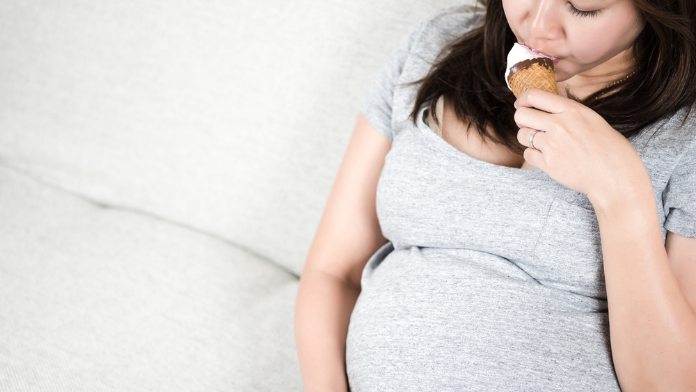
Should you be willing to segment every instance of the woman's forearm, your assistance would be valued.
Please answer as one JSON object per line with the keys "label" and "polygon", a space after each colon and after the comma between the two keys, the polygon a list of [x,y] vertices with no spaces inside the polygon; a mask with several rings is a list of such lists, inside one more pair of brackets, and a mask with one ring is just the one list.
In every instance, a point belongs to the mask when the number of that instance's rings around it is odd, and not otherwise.
{"label": "woman's forearm", "polygon": [[302,274],[298,291],[295,310],[295,337],[305,392],[324,391],[349,391],[345,370],[345,345],[350,317],[361,289],[338,277],[326,272],[315,270],[305,270]]}
{"label": "woman's forearm", "polygon": [[613,200],[604,200],[594,204],[599,222],[607,290],[612,353],[615,367],[622,389],[626,391],[664,391],[691,390],[696,387],[696,332],[696,315],[681,291],[671,268],[662,238],[655,200],[650,183],[647,179],[642,186],[638,186]]}

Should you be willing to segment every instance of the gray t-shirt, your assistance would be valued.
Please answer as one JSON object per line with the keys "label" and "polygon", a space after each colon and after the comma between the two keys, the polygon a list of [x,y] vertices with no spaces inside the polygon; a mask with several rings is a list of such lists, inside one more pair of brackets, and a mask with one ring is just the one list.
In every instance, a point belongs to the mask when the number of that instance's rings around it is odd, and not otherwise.
{"label": "gray t-shirt", "polygon": [[[417,128],[408,119],[418,86],[397,89],[394,85],[419,79],[427,73],[442,46],[484,21],[481,8],[476,16],[470,6],[448,8],[421,22],[402,40],[371,87],[361,107],[370,124],[393,142],[379,180],[376,197],[377,216],[387,243],[369,259],[362,274],[362,290],[350,319],[346,348],[347,375],[352,391],[619,391],[619,387],[613,367],[610,346],[606,295],[598,222],[587,196],[558,184],[539,169],[519,169],[487,163],[465,155],[436,134],[423,122],[424,108],[420,110]],[[685,110],[670,118],[662,119],[630,139],[644,161],[653,183],[664,240],[667,230],[696,239],[696,121],[693,117],[678,131]]]}

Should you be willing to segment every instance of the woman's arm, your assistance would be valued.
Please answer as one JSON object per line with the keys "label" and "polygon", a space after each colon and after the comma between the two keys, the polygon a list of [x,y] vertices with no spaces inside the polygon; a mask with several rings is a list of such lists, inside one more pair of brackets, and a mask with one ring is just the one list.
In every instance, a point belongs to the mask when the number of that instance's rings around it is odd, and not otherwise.
{"label": "woman's arm", "polygon": [[[646,171],[635,177],[630,189],[602,196],[592,201],[599,222],[609,309],[611,343],[614,366],[623,391],[696,391],[696,313],[689,303],[694,301],[693,290],[682,290],[679,281],[684,287],[689,269],[678,268],[682,276],[677,276],[673,267],[685,264],[682,259],[687,254],[696,255],[696,240],[683,238],[676,246],[671,244],[669,256],[663,242],[652,185]],[[686,283],[690,287],[696,286],[696,280]],[[675,238],[669,238],[670,243],[675,242]]]}
{"label": "woman's arm", "polygon": [[345,370],[345,344],[350,316],[361,289],[349,283],[344,279],[319,270],[305,270],[302,274],[297,299],[295,314],[295,336],[305,392],[320,391],[348,391]]}
{"label": "woman's arm", "polygon": [[[627,392],[642,391],[696,391],[696,313],[691,307],[670,264],[670,256],[674,258],[680,251],[668,255],[663,241],[654,192],[649,175],[642,159],[628,139],[610,126],[602,116],[578,102],[538,89],[531,89],[522,94],[515,103],[515,120],[519,127],[518,141],[527,146],[533,132],[542,131],[534,134],[534,147],[524,150],[524,157],[531,165],[539,168],[560,184],[586,195],[593,204],[599,223],[608,300],[611,343],[614,366],[622,389]],[[688,165],[678,172],[679,180],[688,184],[692,173]],[[693,241],[688,241],[686,246],[693,249]],[[674,266],[683,264],[676,259]]]}
{"label": "woman's arm", "polygon": [[383,236],[377,219],[375,202],[377,185],[384,163],[385,157],[391,147],[391,141],[376,130],[361,113],[350,140],[306,260],[300,282],[295,309],[295,337],[305,391],[348,391],[345,369],[345,345],[350,317],[360,291],[361,272],[369,259],[387,240]]}

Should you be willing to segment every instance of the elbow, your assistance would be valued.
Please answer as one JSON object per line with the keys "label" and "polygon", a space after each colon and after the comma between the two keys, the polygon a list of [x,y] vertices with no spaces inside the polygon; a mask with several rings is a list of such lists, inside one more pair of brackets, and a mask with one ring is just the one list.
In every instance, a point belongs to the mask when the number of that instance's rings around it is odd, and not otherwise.
{"label": "elbow", "polygon": [[[619,378],[621,390],[625,392],[696,392],[696,361],[693,357],[692,360],[679,363],[672,368],[668,369],[664,368],[659,370],[654,369],[642,372],[639,376]],[[696,353],[696,345],[693,349]]]}

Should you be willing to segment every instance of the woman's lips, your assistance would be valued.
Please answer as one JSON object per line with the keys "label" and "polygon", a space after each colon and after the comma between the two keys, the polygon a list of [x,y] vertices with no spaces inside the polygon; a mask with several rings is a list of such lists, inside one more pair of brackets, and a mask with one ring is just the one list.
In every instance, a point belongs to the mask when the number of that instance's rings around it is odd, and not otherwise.
{"label": "woman's lips", "polygon": [[550,58],[554,61],[554,65],[558,60],[559,59],[555,57],[547,54],[541,51],[539,51],[525,44],[523,45],[525,46],[531,50],[533,52]]}

